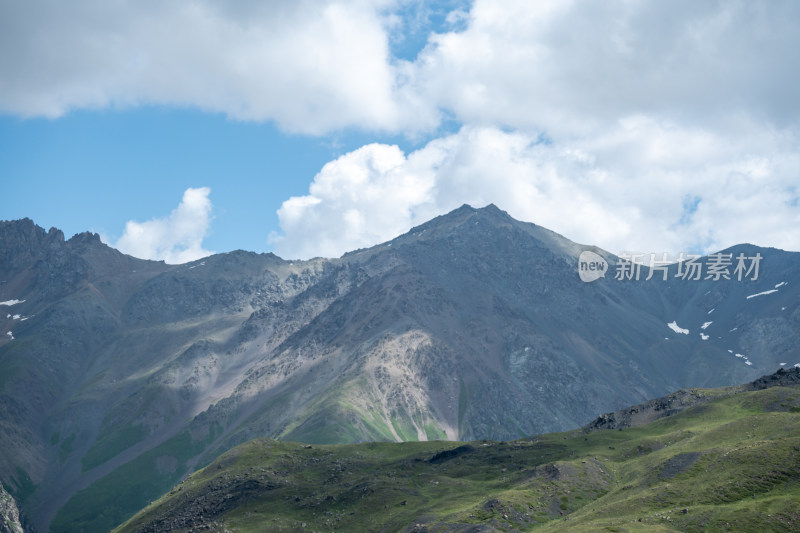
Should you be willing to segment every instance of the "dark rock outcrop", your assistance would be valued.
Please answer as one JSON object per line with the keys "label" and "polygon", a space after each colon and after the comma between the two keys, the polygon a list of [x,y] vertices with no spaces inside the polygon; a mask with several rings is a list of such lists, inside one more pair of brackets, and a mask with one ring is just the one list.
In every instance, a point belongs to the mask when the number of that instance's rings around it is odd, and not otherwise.
{"label": "dark rock outcrop", "polygon": [[[689,408],[706,403],[720,395],[709,396],[702,391],[694,390],[681,390],[664,397],[654,399],[644,403],[621,410],[601,415],[585,426],[583,430],[587,432],[604,429],[621,429],[643,425],[658,419],[670,416]],[[780,369],[772,374],[761,377],[748,384],[727,388],[723,394],[735,394],[746,391],[761,390],[772,387],[800,387],[800,368],[795,367],[790,369]]]}
{"label": "dark rock outcrop", "polygon": [[12,496],[11,496],[0,483],[0,533],[24,533],[20,518],[19,510]]}

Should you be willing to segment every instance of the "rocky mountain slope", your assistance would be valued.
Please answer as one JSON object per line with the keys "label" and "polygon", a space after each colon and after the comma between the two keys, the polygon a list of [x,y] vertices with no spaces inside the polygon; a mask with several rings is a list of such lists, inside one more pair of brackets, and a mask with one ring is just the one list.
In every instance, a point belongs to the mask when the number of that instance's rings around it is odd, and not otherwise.
{"label": "rocky mountain slope", "polygon": [[[0,223],[0,331],[0,435],[0,478],[38,530],[71,531],[80,522],[86,531],[107,531],[190,472],[236,445],[259,436],[314,443],[450,439],[505,439],[578,427],[599,415],[685,387],[731,385],[800,362],[800,254],[743,245],[725,253],[761,256],[759,279],[681,279],[674,265],[663,282],[660,273],[648,281],[613,277],[620,259],[595,247],[579,245],[536,225],[518,222],[492,205],[480,210],[465,206],[383,244],[334,259],[295,261],[238,251],[178,266],[131,258],[104,245],[96,235],[80,234],[68,240],[55,228],[47,232],[28,220]],[[587,249],[609,261],[606,277],[585,284],[578,276],[578,256]]]}
{"label": "rocky mountain slope", "polygon": [[13,498],[5,489],[1,484],[0,487],[0,533],[23,533],[23,527],[20,520],[19,510]]}
{"label": "rocky mountain slope", "polygon": [[195,473],[118,529],[118,533],[206,531],[356,531],[452,532],[537,531],[798,531],[800,520],[800,369],[784,370],[746,386],[717,389],[688,389],[597,419],[601,421],[632,413],[658,413],[648,421],[632,419],[623,427],[599,429],[596,422],[582,429],[504,442],[369,444],[308,446],[258,439],[229,451],[200,472]]}

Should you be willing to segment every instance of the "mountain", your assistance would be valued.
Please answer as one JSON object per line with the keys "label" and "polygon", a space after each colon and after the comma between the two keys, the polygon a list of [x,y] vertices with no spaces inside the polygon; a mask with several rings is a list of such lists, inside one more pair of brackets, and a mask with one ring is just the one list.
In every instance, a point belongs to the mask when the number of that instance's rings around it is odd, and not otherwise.
{"label": "mountain", "polygon": [[[317,444],[376,441],[509,439],[579,427],[601,414],[685,388],[733,385],[800,362],[800,254],[742,244],[723,253],[761,258],[759,274],[737,281],[732,264],[729,279],[681,279],[676,265],[648,280],[625,279],[626,262],[596,247],[579,245],[534,224],[518,222],[493,205],[480,209],[464,206],[381,245],[352,252],[340,258],[290,262],[273,255],[236,251],[181,265],[135,259],[104,245],[97,235],[81,234],[66,240],[59,230],[46,231],[27,220],[0,223],[0,332],[8,332],[0,341],[0,481],[14,495],[27,521],[39,531],[107,531],[190,473],[237,445],[259,436]],[[579,278],[579,257],[587,250],[609,264],[606,276],[586,284]],[[708,271],[716,261],[713,255],[697,262]]]}
{"label": "mountain", "polygon": [[[312,446],[258,439],[233,449],[188,478],[115,531],[119,533],[143,533],[167,531],[353,531],[456,532],[527,531],[798,531],[800,524],[800,369],[781,371],[745,386],[719,389],[688,389],[615,413],[608,413],[582,429],[504,442],[480,441],[465,443],[381,443]],[[609,419],[630,418],[624,427],[604,427]]]}

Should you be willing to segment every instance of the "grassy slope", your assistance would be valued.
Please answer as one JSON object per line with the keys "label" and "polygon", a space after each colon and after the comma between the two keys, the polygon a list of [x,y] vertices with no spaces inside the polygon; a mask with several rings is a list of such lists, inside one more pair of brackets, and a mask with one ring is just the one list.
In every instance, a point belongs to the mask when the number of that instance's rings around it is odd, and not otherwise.
{"label": "grassy slope", "polygon": [[257,439],[228,452],[169,492],[116,531],[163,530],[168,524],[186,532],[204,523],[212,531],[459,531],[457,524],[478,524],[505,531],[800,531],[800,388],[775,388],[722,398],[640,427],[587,433],[578,430],[510,442],[473,442],[460,449],[464,453],[436,457],[437,453],[461,446],[451,442],[383,443],[314,446]]}

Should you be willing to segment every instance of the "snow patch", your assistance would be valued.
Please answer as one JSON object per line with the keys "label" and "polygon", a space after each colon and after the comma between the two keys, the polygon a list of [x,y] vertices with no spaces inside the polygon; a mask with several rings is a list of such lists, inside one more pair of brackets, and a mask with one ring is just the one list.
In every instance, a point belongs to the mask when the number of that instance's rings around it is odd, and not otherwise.
{"label": "snow patch", "polygon": [[778,292],[777,289],[773,289],[771,290],[770,290],[754,294],[747,296],[746,299],[750,299],[758,296],[771,294],[772,293]]}
{"label": "snow patch", "polygon": [[709,315],[714,312],[715,308],[713,308],[706,314],[710,314]]}
{"label": "snow patch", "polygon": [[6,334],[9,338],[10,336],[10,340],[14,340],[14,337],[12,332],[10,331],[9,330]]}
{"label": "snow patch", "polygon": [[736,358],[742,359],[744,363],[748,365],[748,366],[752,366],[752,363],[746,355],[739,353],[735,353],[731,350],[728,350],[728,352],[734,354]]}
{"label": "snow patch", "polygon": [[22,317],[21,316],[20,314],[17,314],[13,315],[12,319],[14,320],[18,320]]}
{"label": "snow patch", "polygon": [[709,335],[701,333],[700,334],[702,340],[707,340],[709,339]]}
{"label": "snow patch", "polygon": [[9,306],[10,306],[25,302],[25,300],[11,299],[13,300],[9,300],[1,302],[0,301],[0,305]]}
{"label": "snow patch", "polygon": [[776,289],[782,286],[787,284],[787,282],[781,282],[777,284],[773,287]]}
{"label": "snow patch", "polygon": [[732,329],[728,331],[731,332],[732,332],[737,330],[738,328],[739,327],[735,327]]}
{"label": "snow patch", "polygon": [[785,363],[781,363],[778,365],[782,366],[786,366],[787,363],[783,362]]}
{"label": "snow patch", "polygon": [[677,325],[676,321],[667,324],[669,328],[673,330],[674,332],[688,335],[691,332],[687,329],[682,328]]}
{"label": "snow patch", "polygon": [[800,368],[800,363],[796,363],[794,366],[794,367],[799,368]]}
{"label": "snow patch", "polygon": [[713,323],[713,321],[707,321],[709,322],[705,322],[700,328],[704,330]]}

